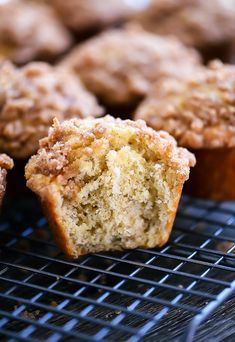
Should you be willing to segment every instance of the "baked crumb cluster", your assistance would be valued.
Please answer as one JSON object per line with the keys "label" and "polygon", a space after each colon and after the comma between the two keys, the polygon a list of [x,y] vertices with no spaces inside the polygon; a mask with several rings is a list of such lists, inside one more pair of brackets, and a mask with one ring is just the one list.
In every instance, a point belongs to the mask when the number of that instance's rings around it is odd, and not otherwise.
{"label": "baked crumb cluster", "polygon": [[5,154],[0,154],[0,206],[1,206],[4,194],[5,194],[6,184],[6,180],[7,170],[8,170],[12,169],[13,165],[13,160],[10,158]]}
{"label": "baked crumb cluster", "polygon": [[103,113],[103,109],[98,105],[94,96],[85,90],[79,79],[70,74],[44,63],[36,62],[27,64],[25,67],[17,68],[8,62],[4,62],[0,67],[0,151],[5,152],[16,158],[26,158],[33,154],[38,148],[39,144],[39,139],[47,135],[49,126],[51,125],[54,117],[63,120],[67,118],[76,117],[97,116]]}
{"label": "baked crumb cluster", "polygon": [[135,17],[141,24],[146,29],[161,35],[175,35],[183,42],[188,45],[194,46],[200,48],[208,47],[208,45],[215,45],[234,40],[235,20],[235,0],[215,0],[211,1],[203,0],[150,0],[149,4],[147,4],[146,9],[138,13]]}
{"label": "baked crumb cluster", "polygon": [[162,129],[167,131],[174,136],[180,145],[195,149],[204,148],[235,147],[235,66],[229,65],[224,65],[220,62],[214,61],[198,73],[196,73],[186,80],[165,80],[156,84],[150,95],[143,102],[136,111],[136,118],[146,120],[147,124],[156,129]]}
{"label": "baked crumb cluster", "polygon": [[181,78],[192,73],[195,68],[199,67],[200,62],[200,58],[198,54],[195,50],[188,48],[178,41],[172,38],[164,38],[144,31],[138,26],[132,25],[122,29],[109,30],[75,48],[65,59],[62,63],[62,65],[71,69],[80,76],[86,87],[100,98],[105,103],[113,105],[120,105],[134,103],[148,93],[153,82],[162,77],[169,76],[179,77]]}
{"label": "baked crumb cluster", "polygon": [[25,0],[7,0],[0,4],[0,59],[9,59],[16,63],[25,63],[35,58],[47,58],[55,56],[63,52],[71,45],[72,41],[70,35],[60,22],[52,8],[40,2]]}
{"label": "baked crumb cluster", "polygon": [[184,181],[188,179],[189,173],[189,167],[195,165],[195,159],[193,155],[183,148],[178,148],[174,139],[165,132],[156,132],[146,126],[143,121],[124,121],[107,116],[101,119],[88,119],[82,120],[74,119],[60,123],[56,120],[52,129],[50,129],[49,136],[41,141],[40,148],[37,155],[31,158],[26,168],[27,185],[38,194],[44,205],[58,242],[63,250],[68,254],[75,257],[85,253],[103,250],[119,250],[125,248],[134,248],[138,246],[151,247],[165,243],[168,239],[173,222]]}

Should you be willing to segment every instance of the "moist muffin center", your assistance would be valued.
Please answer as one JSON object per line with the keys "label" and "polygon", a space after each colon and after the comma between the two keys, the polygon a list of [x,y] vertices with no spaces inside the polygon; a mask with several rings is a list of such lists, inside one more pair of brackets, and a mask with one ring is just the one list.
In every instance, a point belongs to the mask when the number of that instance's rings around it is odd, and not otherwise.
{"label": "moist muffin center", "polygon": [[[83,158],[79,160],[80,172],[90,176],[83,187],[76,186],[77,193],[73,195],[72,204],[70,199],[64,199],[62,206],[62,214],[64,223],[69,222],[69,234],[74,243],[84,246],[89,242],[90,245],[103,247],[103,245],[112,244],[114,248],[120,248],[124,242],[127,247],[133,248],[136,244],[151,243],[151,238],[156,226],[159,226],[159,237],[162,233],[161,227],[166,225],[166,218],[165,211],[172,206],[171,200],[172,196],[169,184],[169,179],[171,179],[171,170],[167,171],[164,165],[160,163],[156,163],[147,160],[132,147],[128,145],[116,150],[110,150],[106,156],[104,156],[102,161],[92,158]],[[156,225],[156,210],[158,213],[158,222]],[[158,181],[168,177],[168,181]],[[143,232],[145,235],[146,241],[143,241]],[[100,169],[101,163],[103,170],[100,174]]]}

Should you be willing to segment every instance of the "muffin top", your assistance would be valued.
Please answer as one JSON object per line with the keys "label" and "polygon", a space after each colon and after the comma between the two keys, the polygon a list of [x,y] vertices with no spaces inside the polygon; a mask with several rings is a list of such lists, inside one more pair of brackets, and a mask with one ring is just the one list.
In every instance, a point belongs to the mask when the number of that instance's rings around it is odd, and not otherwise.
{"label": "muffin top", "polygon": [[86,87],[100,98],[104,102],[111,105],[124,105],[137,102],[148,92],[152,83],[158,79],[166,76],[183,77],[191,72],[200,65],[200,58],[198,54],[195,50],[188,48],[175,39],[167,38],[155,35],[142,30],[139,26],[132,25],[121,29],[116,29],[107,31],[94,38],[87,41],[76,48],[62,61],[61,65],[69,68],[75,71],[80,76]]}
{"label": "muffin top", "polygon": [[5,152],[14,157],[23,158],[30,156],[38,147],[38,140],[46,135],[54,117],[57,117],[62,120],[66,118],[76,117],[97,116],[103,113],[103,109],[97,104],[95,97],[86,90],[76,77],[64,71],[41,62],[33,62],[19,69],[9,62],[4,62],[0,67],[0,151]]}
{"label": "muffin top", "polygon": [[[186,149],[177,147],[176,140],[166,132],[162,131],[157,132],[152,129],[147,127],[144,121],[140,120],[136,121],[116,119],[110,116],[98,119],[88,118],[83,120],[73,119],[61,123],[55,118],[53,128],[50,128],[48,136],[40,141],[40,148],[37,154],[31,158],[26,168],[26,178],[30,179],[33,174],[30,186],[40,192],[42,187],[49,184],[51,179],[60,175],[67,179],[71,179],[77,175],[77,168],[76,161],[79,150],[81,157],[87,155],[87,161],[91,157],[100,158],[111,150],[116,151],[128,145],[138,152],[140,144],[146,160],[156,161],[160,160],[166,164],[177,170],[177,174],[183,181],[187,179],[189,171],[189,166],[194,166],[195,162],[194,155],[187,151]],[[74,165],[70,164],[74,161]],[[102,171],[102,165],[100,167]]]}
{"label": "muffin top", "polygon": [[67,49],[71,44],[71,39],[70,35],[67,31],[61,24],[54,10],[49,7],[45,4],[26,0],[7,0],[0,4],[0,59],[9,59],[16,63],[23,64],[35,58],[48,58],[58,55]]}
{"label": "muffin top", "polygon": [[128,17],[132,13],[133,15],[133,7],[130,6],[127,1],[123,0],[71,0],[67,1],[61,0],[51,0],[47,2],[52,4],[57,11],[60,15],[63,22],[69,27],[77,31],[81,31],[90,30],[103,27],[119,21]]}
{"label": "muffin top", "polygon": [[213,61],[206,67],[186,80],[182,80],[170,79],[157,82],[153,88],[151,93],[140,105],[136,112],[135,119],[145,119],[148,125],[156,129],[164,129],[174,136],[180,145],[194,149],[207,148],[235,147],[235,66],[231,65],[225,65],[218,61]]}
{"label": "muffin top", "polygon": [[176,36],[187,45],[199,47],[206,47],[207,44],[219,44],[227,41],[233,39],[235,27],[235,0],[215,0],[211,1],[203,0],[150,0],[149,3],[144,10],[138,13],[135,17],[143,26],[146,29],[159,34],[167,35],[172,34]]}

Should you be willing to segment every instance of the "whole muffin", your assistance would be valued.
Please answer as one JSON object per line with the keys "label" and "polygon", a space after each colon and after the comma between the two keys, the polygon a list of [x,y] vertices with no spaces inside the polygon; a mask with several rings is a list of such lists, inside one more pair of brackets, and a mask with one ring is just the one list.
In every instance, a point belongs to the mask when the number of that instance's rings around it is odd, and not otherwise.
{"label": "whole muffin", "polygon": [[76,117],[98,116],[102,114],[103,110],[97,103],[95,97],[86,90],[76,77],[63,70],[59,70],[45,63],[33,62],[23,67],[19,68],[8,62],[4,62],[0,67],[0,152],[4,152],[15,158],[27,158],[33,154],[38,148],[39,144],[39,140],[47,135],[50,124],[51,126],[54,116],[61,120]]}
{"label": "whole muffin", "polygon": [[27,184],[40,198],[44,207],[56,240],[63,251],[70,256],[75,257],[91,252],[117,250],[140,247],[150,248],[163,245],[169,238],[184,182],[189,178],[189,167],[194,165],[195,157],[185,149],[177,147],[175,140],[167,132],[157,132],[147,127],[143,121],[120,120],[108,116],[100,119],[86,119],[82,120],[74,119],[60,123],[56,120],[47,138],[41,140],[38,154],[32,157],[26,167],[26,174]]}
{"label": "whole muffin", "polygon": [[74,30],[80,32],[89,31],[99,29],[112,24],[119,22],[133,14],[134,8],[125,0],[72,0],[68,1],[60,0],[52,0],[48,1],[59,13],[61,18],[65,25]]}
{"label": "whole muffin", "polygon": [[5,193],[6,187],[6,182],[7,170],[9,170],[13,168],[13,160],[10,158],[5,154],[0,154],[0,206],[2,205],[2,201]]}
{"label": "whole muffin", "polygon": [[155,33],[165,35],[175,35],[185,44],[201,49],[205,54],[219,53],[223,53],[223,51],[219,51],[219,47],[223,49],[227,48],[227,44],[234,40],[235,20],[235,0],[215,0],[211,1],[205,0],[150,0],[143,11],[138,12],[134,19],[140,22],[144,28]]}
{"label": "whole muffin", "polygon": [[22,64],[37,58],[44,59],[50,59],[60,54],[69,48],[72,42],[71,37],[67,30],[63,27],[53,9],[42,3],[25,0],[7,0],[0,4],[0,59],[9,59],[15,63]]}
{"label": "whole muffin", "polygon": [[168,76],[183,77],[199,67],[200,63],[200,57],[196,51],[186,47],[178,41],[174,39],[161,37],[147,32],[143,30],[138,26],[129,26],[122,29],[116,29],[107,31],[92,39],[78,46],[62,61],[61,66],[69,68],[79,75],[87,88],[97,96],[101,101],[107,105],[128,105],[139,102],[149,91],[153,82],[162,77]]}
{"label": "whole muffin", "polygon": [[136,112],[135,118],[138,119],[142,118],[152,127],[157,130],[164,129],[174,136],[180,145],[187,147],[195,153],[197,161],[197,165],[192,172],[192,176],[188,185],[190,193],[196,196],[210,198],[217,200],[231,200],[235,199],[235,187],[233,186],[235,179],[235,66],[229,65],[224,65],[220,62],[214,61],[206,68],[193,76],[187,80],[166,80],[156,84],[150,95],[139,107]]}

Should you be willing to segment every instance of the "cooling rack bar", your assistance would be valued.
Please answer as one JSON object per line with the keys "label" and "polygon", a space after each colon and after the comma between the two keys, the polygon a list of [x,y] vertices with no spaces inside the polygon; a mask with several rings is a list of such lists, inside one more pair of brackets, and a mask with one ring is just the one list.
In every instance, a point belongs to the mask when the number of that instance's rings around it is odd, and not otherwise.
{"label": "cooling rack bar", "polygon": [[204,308],[201,313],[197,315],[194,317],[189,325],[185,335],[182,340],[186,342],[192,342],[196,333],[196,331],[202,322],[203,322],[210,317],[213,312],[223,303],[232,296],[235,292],[235,280],[231,285],[231,287],[226,289],[218,295],[217,299],[213,301]]}
{"label": "cooling rack bar", "polygon": [[189,342],[193,341],[196,333],[211,314],[235,292],[235,203],[220,203],[198,200],[183,196],[171,238],[168,244],[160,249],[130,251],[111,253],[98,253],[82,257],[73,261],[65,258],[55,246],[46,221],[40,211],[36,199],[27,198],[19,202],[9,198],[3,210],[3,214],[0,220],[0,336],[10,341],[14,340],[36,342],[43,341],[52,342],[72,340],[87,341],[124,341],[133,342],[158,339],[164,342],[176,338]]}
{"label": "cooling rack bar", "polygon": [[[123,279],[135,281],[144,284],[146,284],[154,286],[175,291],[182,293],[198,296],[204,297],[208,299],[214,299],[217,297],[215,296],[210,294],[206,294],[202,292],[198,291],[191,290],[189,291],[185,289],[174,286],[171,285],[158,283],[140,278],[136,277],[127,276],[123,274],[118,274],[120,275],[115,274],[112,272],[105,272],[104,274],[112,275]],[[71,278],[72,277],[64,277],[57,274],[51,273],[46,272],[31,268],[13,264],[5,262],[1,262],[1,264],[7,266],[17,268],[24,270],[26,270],[43,275],[47,275],[52,277],[69,280],[69,281],[78,283],[86,286],[97,287],[104,290],[113,291],[113,289],[106,286],[101,285],[91,284],[87,282]],[[129,295],[132,295],[131,291]],[[216,284],[220,284],[220,281],[219,283]]]}

